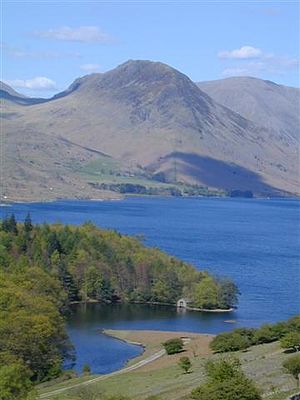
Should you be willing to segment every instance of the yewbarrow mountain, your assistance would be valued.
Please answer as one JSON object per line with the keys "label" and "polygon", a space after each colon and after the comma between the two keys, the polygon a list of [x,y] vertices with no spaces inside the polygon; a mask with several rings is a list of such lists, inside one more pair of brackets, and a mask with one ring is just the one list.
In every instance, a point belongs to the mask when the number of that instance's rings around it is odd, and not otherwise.
{"label": "yewbarrow mountain", "polygon": [[300,90],[253,78],[234,78],[196,84],[185,75],[163,63],[146,61],[129,61],[108,72],[84,76],[74,81],[69,88],[50,99],[32,99],[19,94],[5,84],[1,85],[2,146],[3,194],[7,199],[20,200],[59,198],[96,198],[117,196],[106,189],[124,189],[124,185],[159,188],[181,187],[186,186],[218,191],[249,191],[258,196],[299,195],[299,112]]}

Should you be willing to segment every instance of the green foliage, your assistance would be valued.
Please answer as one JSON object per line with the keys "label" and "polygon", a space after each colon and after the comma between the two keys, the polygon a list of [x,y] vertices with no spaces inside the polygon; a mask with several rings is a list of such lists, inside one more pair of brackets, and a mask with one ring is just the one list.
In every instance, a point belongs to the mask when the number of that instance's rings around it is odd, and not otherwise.
{"label": "green foliage", "polygon": [[300,347],[300,316],[295,316],[287,321],[274,324],[267,324],[257,329],[253,329],[239,328],[229,332],[219,334],[211,341],[210,346],[213,351],[219,353],[233,351],[244,350],[253,345],[268,343],[278,340],[280,340],[283,348],[292,348],[296,351],[298,351]]}
{"label": "green foliage", "polygon": [[208,375],[213,381],[225,381],[230,379],[234,377],[240,377],[242,374],[240,367],[241,365],[239,360],[235,358],[229,358],[227,359],[223,358],[217,361],[207,361],[205,368]]}
{"label": "green foliage", "polygon": [[226,332],[218,335],[214,338],[210,344],[211,349],[215,352],[221,353],[224,352],[236,351],[245,349],[249,347],[250,343],[249,339],[245,336],[244,336],[237,332]]}
{"label": "green foliage", "polygon": [[233,282],[228,279],[223,279],[219,281],[217,293],[218,299],[218,306],[223,309],[228,309],[235,306],[238,302],[238,298],[239,292],[238,288]]}
{"label": "green foliage", "polygon": [[182,351],[183,349],[183,342],[181,338],[173,338],[175,339],[170,339],[167,341],[163,343],[163,345],[168,355],[170,355],[178,353]]}
{"label": "green foliage", "polygon": [[0,368],[0,396],[1,400],[27,400],[35,398],[33,391],[33,385],[30,379],[31,378],[31,374],[28,368],[20,361],[16,361],[7,365],[3,364]]}
{"label": "green foliage", "polygon": [[199,283],[195,285],[194,292],[193,302],[197,308],[213,309],[218,307],[218,287],[216,282],[211,277],[207,276],[207,277],[203,278]]}
{"label": "green foliage", "polygon": [[216,361],[207,363],[206,370],[208,377],[208,382],[194,390],[191,395],[191,398],[195,400],[260,400],[261,397],[254,385],[245,375],[241,370],[239,361],[235,359],[230,359],[228,360],[223,359]]}
{"label": "green foliage", "polygon": [[179,359],[178,366],[179,364],[180,368],[182,368],[185,373],[188,373],[191,368],[192,364],[189,358],[189,357],[184,356],[186,357],[182,357]]}
{"label": "green foliage", "polygon": [[34,225],[28,213],[23,224],[17,224],[14,215],[4,218],[0,226],[0,358],[7,357],[8,362],[4,364],[8,369],[2,371],[5,377],[13,367],[19,374],[16,380],[24,378],[23,369],[24,366],[31,381],[39,382],[58,377],[61,373],[62,361],[66,356],[72,357],[72,348],[66,335],[63,316],[70,302],[95,300],[105,302],[123,301],[162,302],[174,303],[186,292],[192,294],[194,285],[205,285],[207,281],[214,291],[214,301],[207,301],[210,306],[218,306],[219,301],[224,304],[224,297],[228,298],[228,282],[226,287],[205,273],[197,271],[194,267],[156,249],[147,248],[138,239],[120,235],[116,231],[100,230],[89,222],[79,227],[47,224]]}
{"label": "green foliage", "polygon": [[300,332],[289,332],[282,337],[280,341],[281,345],[282,348],[287,349],[294,349],[295,351],[299,351],[300,347]]}
{"label": "green foliage", "polygon": [[87,364],[84,365],[82,370],[83,374],[87,375],[91,373],[91,369],[89,365]]}
{"label": "green foliage", "polygon": [[11,272],[15,271],[17,265],[23,268],[39,267],[57,279],[65,292],[69,301],[83,301],[94,300],[108,302],[112,302],[117,300],[124,301],[175,303],[184,292],[195,298],[198,305],[209,308],[220,307],[228,307],[236,303],[236,296],[235,285],[228,280],[218,281],[206,273],[199,272],[192,266],[165,254],[157,249],[146,248],[138,239],[120,235],[114,231],[102,230],[89,223],[79,227],[56,225],[33,225],[29,214],[25,220],[24,224],[16,224],[14,216],[4,219],[0,231],[0,266]]}
{"label": "green foliage", "polygon": [[298,355],[291,357],[283,362],[283,366],[289,373],[293,375],[293,376],[297,381],[299,386],[300,363],[300,355]]}
{"label": "green foliage", "polygon": [[2,272],[0,282],[0,357],[4,354],[10,354],[21,360],[32,372],[32,379],[39,381],[57,376],[60,372],[60,366],[63,358],[71,348],[64,327],[64,322],[59,312],[63,299],[60,294],[60,289],[53,278],[41,269],[30,268],[25,272],[20,272],[13,274]]}
{"label": "green foliage", "polygon": [[271,325],[265,324],[267,325],[264,325],[257,330],[256,331],[254,335],[254,343],[256,344],[269,343],[274,341],[278,339],[278,338],[275,331],[273,326]]}

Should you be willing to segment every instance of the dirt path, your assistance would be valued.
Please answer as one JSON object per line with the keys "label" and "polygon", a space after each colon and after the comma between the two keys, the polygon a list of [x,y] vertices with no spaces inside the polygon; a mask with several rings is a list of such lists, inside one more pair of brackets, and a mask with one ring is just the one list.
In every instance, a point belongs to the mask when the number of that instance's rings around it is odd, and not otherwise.
{"label": "dirt path", "polygon": [[92,379],[66,387],[49,392],[41,394],[38,399],[46,399],[57,395],[64,392],[75,388],[89,385],[106,379],[113,376],[118,375],[135,370],[144,366],[156,360],[161,357],[165,354],[165,350],[160,350],[160,351],[132,365],[111,373],[109,374],[102,375]]}

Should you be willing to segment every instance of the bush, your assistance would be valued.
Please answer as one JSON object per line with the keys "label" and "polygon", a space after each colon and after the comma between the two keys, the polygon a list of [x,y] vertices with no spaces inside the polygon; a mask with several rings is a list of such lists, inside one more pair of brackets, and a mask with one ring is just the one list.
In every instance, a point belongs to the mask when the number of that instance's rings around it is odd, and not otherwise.
{"label": "bush", "polygon": [[185,373],[189,373],[188,372],[190,369],[192,365],[190,360],[189,357],[181,357],[178,363],[179,366],[183,369]]}
{"label": "bush", "polygon": [[82,370],[84,375],[89,375],[91,373],[91,369],[89,365],[87,364],[84,365]]}
{"label": "bush", "polygon": [[183,342],[181,338],[173,338],[175,339],[171,339],[163,343],[163,345],[168,355],[170,355],[178,353],[182,351],[183,349]]}
{"label": "bush", "polygon": [[210,344],[211,349],[215,352],[219,352],[218,353],[234,351],[243,350],[249,347],[251,343],[249,339],[241,334],[234,331],[232,332],[226,332],[218,335],[214,338]]}
{"label": "bush", "polygon": [[299,383],[300,365],[300,355],[296,355],[296,356],[291,357],[288,359],[283,363],[283,367],[297,380],[299,387]]}
{"label": "bush", "polygon": [[242,378],[233,378],[227,381],[217,382],[211,382],[201,386],[193,391],[191,398],[195,400],[261,400],[262,398],[253,383],[248,378],[244,377]]}
{"label": "bush", "polygon": [[299,351],[300,347],[300,333],[296,332],[289,332],[281,338],[280,343],[281,343],[281,347],[287,349],[292,349],[295,351]]}
{"label": "bush", "polygon": [[208,382],[205,384],[192,391],[191,398],[195,400],[261,400],[261,396],[252,381],[247,378],[241,369],[240,362],[236,359],[223,359],[213,362],[211,361],[206,364],[206,371],[208,375]]}
{"label": "bush", "polygon": [[254,343],[257,344],[270,343],[276,340],[278,340],[278,334],[275,329],[274,326],[266,324],[267,325],[264,325],[255,332],[254,337]]}

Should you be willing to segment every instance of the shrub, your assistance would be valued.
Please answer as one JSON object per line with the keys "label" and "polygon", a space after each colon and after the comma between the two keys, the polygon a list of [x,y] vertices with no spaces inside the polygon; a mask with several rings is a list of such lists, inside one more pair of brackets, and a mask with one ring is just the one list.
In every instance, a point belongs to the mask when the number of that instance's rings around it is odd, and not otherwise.
{"label": "shrub", "polygon": [[300,365],[300,355],[296,355],[296,356],[291,357],[285,361],[284,360],[283,366],[297,381],[299,387],[299,383]]}
{"label": "shrub", "polygon": [[278,340],[278,334],[274,328],[274,326],[266,324],[267,325],[264,325],[255,332],[254,337],[254,343],[257,344],[270,343],[276,340]]}
{"label": "shrub", "polygon": [[218,353],[225,352],[243,350],[249,347],[251,343],[249,339],[246,337],[234,331],[235,332],[226,332],[218,335],[214,338],[210,344],[211,349],[215,352],[220,352]]}
{"label": "shrub", "polygon": [[247,378],[241,369],[240,362],[236,359],[223,359],[213,362],[211,361],[206,364],[206,371],[208,375],[208,382],[192,391],[191,398],[195,400],[261,400],[261,396],[252,381]]}
{"label": "shrub", "polygon": [[282,348],[288,349],[292,349],[295,351],[299,351],[300,347],[300,333],[296,332],[289,332],[281,338],[280,343]]}
{"label": "shrub", "polygon": [[189,373],[188,372],[190,369],[192,365],[190,360],[189,357],[181,357],[178,363],[179,366],[183,369],[185,373]]}
{"label": "shrub", "polygon": [[183,349],[183,342],[181,338],[173,338],[175,339],[171,339],[163,343],[163,345],[168,355],[175,354],[181,352]]}
{"label": "shrub", "polygon": [[87,364],[86,363],[83,367],[82,372],[83,370],[83,374],[87,375],[91,373],[91,369],[89,365]]}

